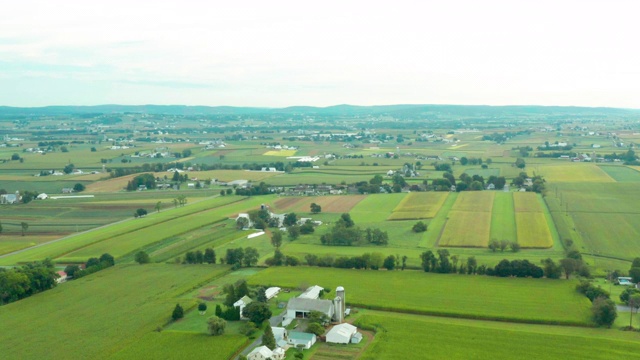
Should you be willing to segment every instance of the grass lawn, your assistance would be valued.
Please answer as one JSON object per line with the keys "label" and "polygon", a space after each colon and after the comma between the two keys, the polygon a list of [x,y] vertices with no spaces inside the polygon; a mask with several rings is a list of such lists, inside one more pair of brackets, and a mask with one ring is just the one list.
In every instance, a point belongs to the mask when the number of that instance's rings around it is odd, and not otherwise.
{"label": "grass lawn", "polygon": [[[448,274],[447,275],[426,273],[419,271],[365,271],[310,267],[283,267],[266,269],[248,278],[249,284],[269,286],[273,285],[293,288],[297,287],[303,282],[334,289],[338,286],[344,286],[346,290],[347,305],[405,312],[483,319],[493,319],[537,323],[571,324],[588,325],[590,301],[575,291],[575,281],[505,278]],[[474,289],[474,296],[469,296],[469,289]]]}

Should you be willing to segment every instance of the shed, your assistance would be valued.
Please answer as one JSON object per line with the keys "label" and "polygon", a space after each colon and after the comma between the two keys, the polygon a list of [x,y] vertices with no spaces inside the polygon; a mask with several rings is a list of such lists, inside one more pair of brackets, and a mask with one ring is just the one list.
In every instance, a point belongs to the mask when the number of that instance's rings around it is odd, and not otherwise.
{"label": "shed", "polygon": [[316,343],[316,336],[315,334],[299,332],[291,331],[288,337],[288,343],[293,346],[300,349],[310,349],[312,345]]}
{"label": "shed", "polygon": [[350,324],[346,323],[342,323],[333,327],[326,335],[326,343],[335,343],[346,344],[351,343],[352,338],[357,332],[357,328]]}
{"label": "shed", "polygon": [[281,288],[279,287],[270,287],[265,290],[265,294],[268,301],[269,300],[276,296],[281,290]]}
{"label": "shed", "polygon": [[46,193],[43,193],[39,194],[36,198],[36,199],[41,200],[47,199],[48,197],[48,195]]}
{"label": "shed", "polygon": [[320,294],[320,292],[324,290],[325,289],[319,286],[315,285],[311,287],[310,287],[298,297],[300,298],[313,299],[318,299]]}

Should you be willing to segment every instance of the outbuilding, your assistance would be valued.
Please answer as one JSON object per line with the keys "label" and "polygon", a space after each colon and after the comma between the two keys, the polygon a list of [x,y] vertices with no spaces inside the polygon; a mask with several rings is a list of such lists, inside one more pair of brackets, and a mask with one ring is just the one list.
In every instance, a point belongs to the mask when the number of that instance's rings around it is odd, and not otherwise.
{"label": "outbuilding", "polygon": [[316,341],[316,336],[315,334],[299,332],[291,331],[288,335],[288,343],[293,346],[299,349],[310,349]]}
{"label": "outbuilding", "polygon": [[[358,334],[357,327],[347,323],[343,323],[333,327],[326,335],[326,342],[329,343],[347,344],[351,343],[353,338]],[[361,339],[361,334],[360,337],[356,337],[356,339]]]}

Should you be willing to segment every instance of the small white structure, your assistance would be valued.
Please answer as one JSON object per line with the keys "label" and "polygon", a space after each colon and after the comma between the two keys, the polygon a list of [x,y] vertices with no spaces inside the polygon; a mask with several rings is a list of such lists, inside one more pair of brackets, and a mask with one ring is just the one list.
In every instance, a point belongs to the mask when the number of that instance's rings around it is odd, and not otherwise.
{"label": "small white structure", "polygon": [[310,287],[303,293],[299,296],[299,298],[312,299],[317,299],[319,298],[320,290],[321,292],[325,289],[319,286],[315,285],[311,287]]}
{"label": "small white structure", "polygon": [[245,295],[246,296],[244,296],[233,304],[234,307],[239,308],[241,316],[242,316],[243,309],[253,301],[252,299]]}
{"label": "small white structure", "polygon": [[269,300],[276,296],[281,290],[281,288],[279,287],[270,287],[265,290],[265,294],[268,301]]}
{"label": "small white structure", "polygon": [[287,341],[288,333],[285,327],[272,327],[272,332],[273,332],[276,345],[283,348],[287,346]]}
{"label": "small white structure", "polygon": [[248,239],[254,238],[265,234],[265,232],[263,231],[258,231],[260,232],[253,233],[247,236]]}
{"label": "small white structure", "polygon": [[21,197],[20,198],[19,191],[15,191],[17,192],[14,194],[4,194],[0,195],[0,204],[15,204],[19,202]]}
{"label": "small white structure", "polygon": [[48,195],[46,193],[42,193],[40,194],[35,198],[39,200],[44,200],[48,198]]}
{"label": "small white structure", "polygon": [[315,343],[317,339],[315,334],[300,332],[290,331],[288,338],[288,343],[294,347],[300,349],[310,349]]}
{"label": "small white structure", "polygon": [[57,272],[58,278],[56,278],[56,282],[58,283],[62,283],[67,281],[68,277],[68,275],[63,271],[59,271]]}
{"label": "small white structure", "polygon": [[265,360],[269,359],[274,360],[279,360],[284,359],[285,353],[283,349],[277,348],[272,351],[268,347],[263,345],[252,350],[247,356],[247,360]]}
{"label": "small white structure", "polygon": [[348,344],[352,342],[352,338],[357,334],[357,327],[347,323],[343,323],[333,327],[326,335],[326,342],[329,343]]}

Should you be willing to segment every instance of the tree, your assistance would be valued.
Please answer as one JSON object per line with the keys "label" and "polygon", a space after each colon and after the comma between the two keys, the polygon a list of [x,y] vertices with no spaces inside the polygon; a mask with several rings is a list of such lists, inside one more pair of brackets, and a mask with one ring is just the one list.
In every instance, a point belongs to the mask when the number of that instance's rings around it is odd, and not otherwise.
{"label": "tree", "polygon": [[301,229],[300,231],[300,226],[296,225],[292,225],[287,228],[288,236],[290,241],[296,240],[300,235]]}
{"label": "tree", "polygon": [[316,214],[320,213],[322,209],[321,210],[321,206],[315,203],[312,203],[310,206],[311,213]]}
{"label": "tree", "polygon": [[268,300],[266,294],[264,287],[260,287],[257,291],[256,300],[263,303],[267,303]]}
{"label": "tree", "polygon": [[215,264],[216,262],[216,255],[215,250],[214,250],[210,248],[206,248],[204,253],[203,260],[205,262],[209,264]]}
{"label": "tree", "polygon": [[286,214],[283,220],[283,225],[288,227],[296,224],[298,219],[296,214],[292,212],[293,213],[290,213]]}
{"label": "tree", "polygon": [[254,266],[258,263],[259,255],[258,250],[252,247],[248,247],[244,249],[244,254],[243,259],[244,265],[248,267]]}
{"label": "tree", "polygon": [[629,276],[632,278],[632,282],[635,283],[636,283],[640,282],[640,267],[632,267],[629,272]]}
{"label": "tree", "polygon": [[68,277],[73,277],[75,273],[76,273],[82,270],[80,268],[78,265],[67,265],[64,270]]}
{"label": "tree", "polygon": [[576,260],[571,258],[565,258],[560,260],[560,267],[563,269],[565,276],[566,279],[569,279],[570,275],[574,273],[577,269],[578,265]]}
{"label": "tree", "polygon": [[610,328],[614,322],[617,316],[616,307],[615,303],[611,300],[607,298],[603,297],[597,297],[593,302],[591,310],[595,324],[599,326],[605,326]]}
{"label": "tree", "polygon": [[267,346],[270,350],[274,350],[276,346],[276,343],[274,335],[271,327],[270,324],[266,324],[264,333],[263,333],[261,346]]}
{"label": "tree", "polygon": [[29,227],[28,223],[24,222],[21,222],[22,237],[23,236],[24,236],[26,231],[27,231]]}
{"label": "tree", "polygon": [[412,227],[412,231],[418,233],[423,232],[427,230],[427,226],[423,221],[419,221]]}
{"label": "tree", "polygon": [[629,305],[629,301],[630,299],[633,295],[640,294],[640,290],[639,290],[634,287],[627,287],[619,296],[620,299],[624,304]]}
{"label": "tree", "polygon": [[242,311],[242,315],[247,318],[251,321],[257,324],[262,324],[264,321],[269,319],[273,315],[267,304],[255,301],[246,306]]}
{"label": "tree", "polygon": [[505,252],[503,251],[509,246],[509,242],[506,240],[501,240],[499,244],[499,245],[501,252]]}
{"label": "tree", "polygon": [[488,246],[489,248],[492,252],[496,252],[496,250],[500,247],[500,243],[496,239],[492,239],[489,244]]}
{"label": "tree", "polygon": [[134,214],[134,217],[143,217],[147,215],[147,210],[143,209],[144,208],[138,208]]}
{"label": "tree", "polygon": [[271,240],[271,244],[276,248],[279,248],[282,244],[283,239],[282,238],[283,232],[277,229],[272,232]]}
{"label": "tree", "polygon": [[226,321],[223,319],[219,317],[215,316],[208,318],[207,324],[209,333],[213,336],[216,336],[223,335],[226,325]]}
{"label": "tree", "polygon": [[206,312],[207,308],[207,304],[203,302],[201,303],[199,303],[198,308],[199,313],[200,311],[200,315],[204,315]]}
{"label": "tree", "polygon": [[524,169],[526,165],[525,162],[526,161],[522,158],[517,158],[517,160],[515,162],[516,167],[518,167],[520,169]]}
{"label": "tree", "polygon": [[509,246],[512,252],[516,252],[520,251],[520,244],[516,241],[514,241],[510,243]]}
{"label": "tree", "polygon": [[145,252],[144,251],[140,251],[135,254],[135,261],[140,264],[143,264],[150,263],[150,259],[149,255]]}
{"label": "tree", "polygon": [[314,334],[318,336],[323,335],[325,331],[325,328],[320,324],[316,322],[313,322],[309,323],[306,329],[306,332],[309,332]]}
{"label": "tree", "polygon": [[552,259],[548,258],[542,261],[542,262],[544,266],[543,268],[544,276],[551,279],[557,279],[561,276],[562,270],[562,268],[558,265],[552,260]]}
{"label": "tree", "polygon": [[115,258],[111,255],[107,253],[105,253],[100,256],[99,261],[102,264],[107,264],[107,266],[111,266],[115,265]]}
{"label": "tree", "polygon": [[385,268],[388,270],[394,270],[395,266],[395,258],[393,255],[389,255],[384,261],[383,266]]}
{"label": "tree", "polygon": [[249,224],[249,220],[245,217],[239,217],[236,221],[236,228],[240,230],[247,228],[248,228]]}
{"label": "tree", "polygon": [[343,213],[338,221],[338,223],[344,225],[344,227],[349,228],[354,226],[355,224],[351,217],[349,213]]}
{"label": "tree", "polygon": [[300,233],[305,235],[313,233],[315,230],[315,229],[311,220],[307,220],[303,225],[299,226]]}
{"label": "tree", "polygon": [[404,270],[406,267],[406,262],[408,259],[409,258],[405,255],[403,255],[402,258],[402,263],[401,270]]}
{"label": "tree", "polygon": [[632,326],[633,310],[635,309],[637,315],[638,310],[640,307],[640,294],[633,294],[629,300],[630,314],[630,326],[628,327],[632,328]]}
{"label": "tree", "polygon": [[85,190],[85,186],[81,183],[77,183],[73,186],[73,190],[76,192],[81,192]]}
{"label": "tree", "polygon": [[175,307],[172,314],[172,319],[175,321],[179,319],[184,317],[184,311],[178,302]]}
{"label": "tree", "polygon": [[162,202],[160,201],[158,201],[155,206],[156,211],[159,213],[160,211]]}

